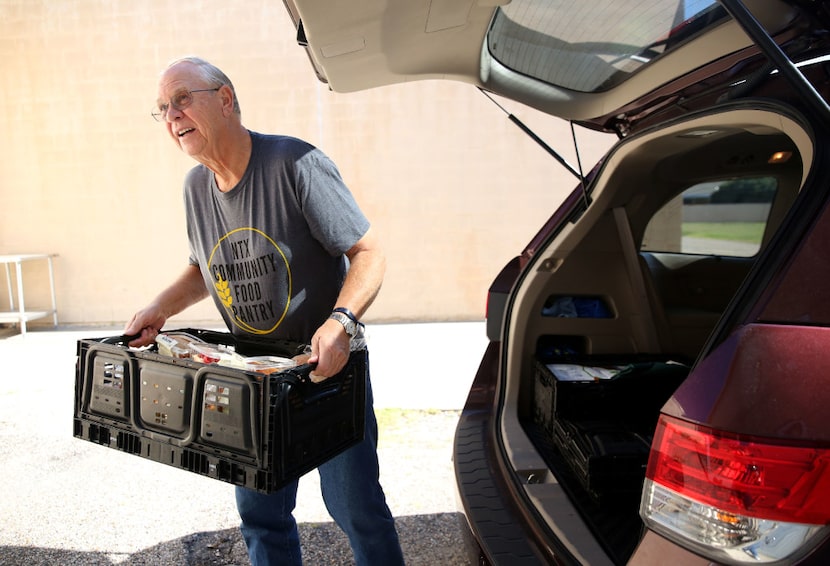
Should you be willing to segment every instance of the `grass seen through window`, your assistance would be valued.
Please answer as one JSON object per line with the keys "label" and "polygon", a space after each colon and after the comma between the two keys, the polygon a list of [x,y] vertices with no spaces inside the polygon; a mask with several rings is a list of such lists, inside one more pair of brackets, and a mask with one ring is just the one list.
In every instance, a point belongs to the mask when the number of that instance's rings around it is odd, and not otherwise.
{"label": "grass seen through window", "polygon": [[726,223],[712,222],[687,222],[682,224],[682,236],[687,237],[755,243],[759,243],[762,239],[765,223],[761,222],[730,222]]}

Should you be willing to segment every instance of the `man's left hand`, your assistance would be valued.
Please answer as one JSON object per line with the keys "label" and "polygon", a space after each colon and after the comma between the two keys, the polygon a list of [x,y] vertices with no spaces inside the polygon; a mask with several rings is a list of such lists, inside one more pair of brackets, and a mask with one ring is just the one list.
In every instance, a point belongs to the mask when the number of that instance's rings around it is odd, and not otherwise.
{"label": "man's left hand", "polygon": [[309,374],[312,382],[319,383],[341,371],[348,361],[350,352],[350,339],[342,325],[337,320],[327,319],[325,323],[316,331],[311,341],[312,352],[307,363],[317,363],[315,369]]}

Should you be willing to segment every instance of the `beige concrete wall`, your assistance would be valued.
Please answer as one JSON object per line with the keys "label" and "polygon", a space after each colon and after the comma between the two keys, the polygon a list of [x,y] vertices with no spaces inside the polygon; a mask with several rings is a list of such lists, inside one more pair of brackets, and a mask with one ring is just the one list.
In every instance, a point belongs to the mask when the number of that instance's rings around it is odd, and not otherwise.
{"label": "beige concrete wall", "polygon": [[[174,57],[195,53],[219,65],[234,81],[249,129],[299,136],[324,149],[334,160],[384,240],[389,259],[385,286],[367,318],[374,321],[483,319],[487,286],[506,261],[520,251],[576,181],[471,86],[454,83],[422,82],[346,95],[332,93],[315,78],[304,51],[295,44],[293,27],[280,1],[44,0],[6,0],[0,3],[0,129],[3,165],[0,169],[0,253],[46,252],[60,254],[55,263],[59,317],[62,324],[121,323],[180,272],[188,257],[180,193],[183,175],[192,165],[150,116],[159,71]],[[576,164],[568,126],[513,104],[511,109]],[[32,307],[49,301],[40,266],[27,266],[27,300]],[[609,137],[581,131],[584,166],[589,167],[611,142]],[[212,306],[206,302],[183,313],[176,320],[218,321]],[[9,297],[1,293],[0,310],[6,310]]]}

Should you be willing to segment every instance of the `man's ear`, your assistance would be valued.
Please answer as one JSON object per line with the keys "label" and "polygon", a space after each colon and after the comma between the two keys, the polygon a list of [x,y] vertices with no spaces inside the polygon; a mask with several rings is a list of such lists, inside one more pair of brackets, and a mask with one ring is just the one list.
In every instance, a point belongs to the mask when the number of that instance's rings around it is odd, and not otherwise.
{"label": "man's ear", "polygon": [[221,98],[223,110],[223,115],[230,116],[234,111],[234,93],[228,85],[223,85],[217,93]]}

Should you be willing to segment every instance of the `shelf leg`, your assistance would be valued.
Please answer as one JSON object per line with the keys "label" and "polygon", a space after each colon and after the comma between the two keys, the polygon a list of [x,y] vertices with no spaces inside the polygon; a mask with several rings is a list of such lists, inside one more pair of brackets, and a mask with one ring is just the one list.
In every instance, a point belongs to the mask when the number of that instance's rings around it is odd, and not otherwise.
{"label": "shelf leg", "polygon": [[13,311],[15,309],[14,302],[14,297],[12,289],[11,277],[11,273],[9,263],[5,263],[5,268],[7,283],[7,288],[9,297],[10,307],[10,311]]}
{"label": "shelf leg", "polygon": [[53,263],[52,256],[48,256],[48,263],[51,294],[52,305],[53,324],[56,328],[58,324],[58,319],[56,303],[56,297],[54,280],[54,276]]}
{"label": "shelf leg", "polygon": [[18,302],[20,317],[19,321],[22,335],[26,335],[26,318],[25,314],[24,289],[22,273],[22,261],[16,261],[16,269],[18,292]]}

